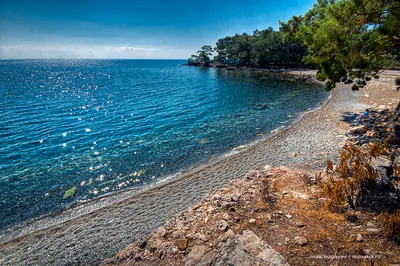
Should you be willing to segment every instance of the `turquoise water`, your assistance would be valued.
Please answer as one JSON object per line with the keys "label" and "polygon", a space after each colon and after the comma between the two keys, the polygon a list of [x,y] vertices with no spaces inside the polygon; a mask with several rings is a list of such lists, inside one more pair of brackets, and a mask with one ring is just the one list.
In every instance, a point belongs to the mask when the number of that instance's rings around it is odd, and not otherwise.
{"label": "turquoise water", "polygon": [[[240,145],[257,139],[257,135],[288,125],[309,108],[314,108],[327,99],[328,95],[319,85],[286,81],[254,73],[183,66],[184,61],[171,60],[17,60],[0,62],[0,228],[2,229],[41,215],[56,212],[67,206],[123,189],[143,186],[192,166],[203,163]],[[64,192],[75,187],[75,193],[69,198]],[[260,105],[267,105],[262,109],[254,108]]]}

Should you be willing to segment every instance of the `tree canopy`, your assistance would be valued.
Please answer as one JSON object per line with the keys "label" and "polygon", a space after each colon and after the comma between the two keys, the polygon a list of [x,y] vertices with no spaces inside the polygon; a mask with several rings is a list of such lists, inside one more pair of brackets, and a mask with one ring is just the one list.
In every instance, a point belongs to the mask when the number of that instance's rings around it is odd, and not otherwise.
{"label": "tree canopy", "polygon": [[285,23],[280,22],[281,29],[284,33],[284,39],[297,39],[303,41],[308,49],[308,55],[304,57],[303,62],[318,66],[319,72],[317,77],[322,80],[328,79],[327,88],[332,89],[336,83],[348,76],[363,79],[368,75],[375,73],[395,63],[395,52],[400,46],[400,2],[396,0],[342,0],[338,1],[318,0],[310,10],[303,16],[295,16]]}
{"label": "tree canopy", "polygon": [[[321,80],[327,80],[326,87],[330,89],[334,88],[336,83],[349,77],[356,77],[363,81],[371,75],[393,65],[400,56],[400,0],[317,0],[311,9],[303,15],[293,17],[286,22],[279,21],[279,31],[274,31],[271,27],[264,30],[255,30],[252,35],[246,33],[229,36],[219,39],[216,44],[214,61],[221,63],[235,64],[241,66],[253,66],[260,67],[279,66],[294,67],[307,65],[318,68],[317,78]],[[207,65],[212,51],[211,46],[203,46],[196,56],[190,60],[199,64]]]}

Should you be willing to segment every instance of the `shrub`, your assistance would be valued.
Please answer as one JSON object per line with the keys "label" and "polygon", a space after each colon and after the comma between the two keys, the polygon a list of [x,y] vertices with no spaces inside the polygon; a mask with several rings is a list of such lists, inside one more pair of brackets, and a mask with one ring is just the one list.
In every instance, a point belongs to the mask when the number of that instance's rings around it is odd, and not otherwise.
{"label": "shrub", "polygon": [[322,191],[323,195],[329,198],[328,207],[332,208],[333,207],[343,206],[344,207],[348,206],[352,209],[357,209],[356,200],[363,183],[371,180],[375,180],[376,173],[370,163],[373,157],[377,157],[384,151],[385,147],[383,143],[377,143],[369,146],[369,151],[364,151],[357,147],[350,144],[341,151],[339,165],[335,170],[331,161],[327,160],[326,173],[328,179],[327,183],[323,185],[323,189]]}
{"label": "shrub", "polygon": [[355,84],[353,84],[352,88],[351,86],[352,91],[359,91],[359,87]]}
{"label": "shrub", "polygon": [[325,90],[328,91],[329,91],[336,87],[336,82],[332,81],[333,80],[328,80],[325,85]]}
{"label": "shrub", "polygon": [[387,238],[396,242],[400,243],[400,209],[397,209],[395,213],[392,215],[390,215],[386,212],[379,215],[378,218],[383,224],[383,231]]}
{"label": "shrub", "polygon": [[395,80],[395,84],[398,86],[400,86],[400,77],[397,77]]}
{"label": "shrub", "polygon": [[340,81],[343,82],[344,82],[348,79],[346,78],[348,77],[345,76],[341,77]]}
{"label": "shrub", "polygon": [[376,79],[379,79],[381,77],[377,74],[375,74],[372,76]]}
{"label": "shrub", "polygon": [[370,81],[372,78],[370,76],[366,76],[365,79],[366,81]]}
{"label": "shrub", "polygon": [[316,79],[320,81],[325,81],[327,79],[327,75],[324,74],[320,72],[319,71],[316,75]]}

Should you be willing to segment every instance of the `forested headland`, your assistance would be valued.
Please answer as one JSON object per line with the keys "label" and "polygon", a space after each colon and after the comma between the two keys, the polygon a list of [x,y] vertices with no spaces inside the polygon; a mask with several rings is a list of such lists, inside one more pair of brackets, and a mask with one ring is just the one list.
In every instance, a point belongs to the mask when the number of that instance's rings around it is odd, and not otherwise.
{"label": "forested headland", "polygon": [[342,81],[350,81],[354,78],[358,79],[358,85],[362,85],[373,77],[378,78],[380,70],[398,65],[400,61],[400,0],[318,0],[304,15],[293,16],[286,22],[279,21],[279,31],[270,27],[263,30],[254,30],[252,34],[243,33],[225,37],[218,40],[215,46],[205,45],[195,54],[188,59],[188,65],[209,66],[212,61],[218,66],[233,66],[237,67],[248,66],[261,68],[280,67],[310,67],[318,69],[317,80],[326,81],[326,89],[333,89],[336,83]]}

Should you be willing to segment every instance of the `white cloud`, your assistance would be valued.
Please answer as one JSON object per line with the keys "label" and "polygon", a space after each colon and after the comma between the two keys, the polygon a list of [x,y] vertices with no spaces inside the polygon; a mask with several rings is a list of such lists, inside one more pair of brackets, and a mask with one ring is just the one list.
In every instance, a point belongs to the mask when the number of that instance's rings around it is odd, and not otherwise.
{"label": "white cloud", "polygon": [[146,46],[122,46],[116,45],[110,46],[94,46],[72,45],[11,45],[7,46],[0,46],[0,59],[156,59],[179,58],[188,58],[191,53],[191,49],[186,49],[186,51],[182,49],[172,48]]}

